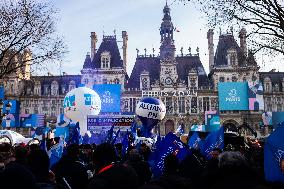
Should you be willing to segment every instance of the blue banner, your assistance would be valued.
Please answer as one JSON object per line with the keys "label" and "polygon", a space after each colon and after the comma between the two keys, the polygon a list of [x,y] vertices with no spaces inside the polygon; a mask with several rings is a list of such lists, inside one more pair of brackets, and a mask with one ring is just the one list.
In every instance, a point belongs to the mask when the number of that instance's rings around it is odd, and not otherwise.
{"label": "blue banner", "polygon": [[203,143],[201,151],[203,155],[203,156],[207,158],[207,159],[211,159],[210,154],[214,148],[224,149],[224,127],[222,126],[219,130],[211,132],[206,138],[204,144]]}
{"label": "blue banner", "polygon": [[219,82],[218,85],[219,105],[219,110],[248,110],[249,106],[248,105],[248,86],[247,82]]}
{"label": "blue banner", "polygon": [[218,130],[220,127],[220,117],[217,111],[206,111],[205,114],[206,130],[208,132],[210,132]]}
{"label": "blue banner", "polygon": [[[4,100],[3,111],[3,113],[18,114],[20,113],[20,105],[19,101],[15,100]],[[7,111],[6,107],[7,109],[7,105],[10,101],[11,107],[9,111]]]}
{"label": "blue banner", "polygon": [[283,140],[284,136],[284,123],[283,123],[278,127],[277,127],[275,131],[267,138],[264,148],[264,167],[265,177],[267,181],[274,182],[280,182],[284,183],[284,170],[281,170],[281,163],[283,166],[284,160],[284,144]]}
{"label": "blue banner", "polygon": [[103,113],[116,112],[120,112],[121,91],[121,85],[119,84],[97,84],[93,86],[93,90],[95,90],[98,94],[100,96],[101,102],[101,112]]}
{"label": "blue banner", "polygon": [[283,121],[284,123],[284,112],[272,112],[272,119],[273,127],[274,129],[278,127],[278,125],[282,123]]}
{"label": "blue banner", "polygon": [[153,154],[152,167],[153,173],[156,177],[161,175],[164,170],[164,161],[166,157],[170,154],[174,154],[180,162],[181,161],[186,157],[186,156],[190,154],[189,148],[187,148],[177,136],[170,132],[165,137],[158,145],[154,155]]}
{"label": "blue banner", "polygon": [[20,114],[20,126],[23,127],[42,127],[44,126],[44,122],[45,116],[44,114]]}
{"label": "blue banner", "polygon": [[194,132],[192,136],[189,138],[188,143],[188,144],[190,148],[199,149],[200,147],[200,145],[199,144],[201,140],[197,132]]}

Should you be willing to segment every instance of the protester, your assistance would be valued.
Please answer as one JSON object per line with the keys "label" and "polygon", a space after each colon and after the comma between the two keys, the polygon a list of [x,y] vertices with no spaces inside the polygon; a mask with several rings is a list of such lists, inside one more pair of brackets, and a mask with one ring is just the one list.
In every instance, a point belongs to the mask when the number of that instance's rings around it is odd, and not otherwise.
{"label": "protester", "polygon": [[27,164],[30,169],[35,176],[37,185],[38,187],[42,187],[55,188],[55,178],[52,178],[53,173],[50,172],[50,162],[49,157],[46,151],[39,149],[37,150],[31,151],[27,157]]}
{"label": "protester", "polygon": [[73,189],[80,189],[85,188],[88,182],[88,177],[87,170],[83,164],[79,160],[79,145],[75,144],[70,144],[72,145],[67,146],[67,154],[62,157],[51,169],[55,174],[56,179],[56,183],[62,187],[68,188],[69,186]]}
{"label": "protester", "polygon": [[102,143],[95,149],[93,159],[94,157],[95,174],[93,178],[91,179],[89,184],[87,188],[90,189],[134,189],[138,187],[138,177],[134,169],[128,165],[117,162],[116,163],[117,159],[114,147],[108,143]]}
{"label": "protester", "polygon": [[139,153],[137,149],[133,148],[135,149],[130,150],[126,161],[125,164],[126,164],[132,167],[136,171],[139,181],[139,185],[141,186],[145,184],[150,181],[152,174],[148,162],[144,161]]}

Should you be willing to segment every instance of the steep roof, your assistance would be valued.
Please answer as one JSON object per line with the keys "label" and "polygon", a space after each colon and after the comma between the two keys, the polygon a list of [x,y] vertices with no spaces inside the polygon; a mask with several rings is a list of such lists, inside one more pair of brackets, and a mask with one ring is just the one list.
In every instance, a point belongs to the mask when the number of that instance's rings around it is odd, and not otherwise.
{"label": "steep roof", "polygon": [[189,71],[193,69],[194,69],[197,71],[198,75],[198,83],[199,87],[202,86],[209,86],[209,81],[203,66],[200,60],[199,56],[179,56],[181,57],[176,57],[177,65],[177,70],[179,78],[179,79],[184,80],[188,85],[188,79],[187,79]]}
{"label": "steep roof", "polygon": [[[126,88],[139,88],[140,86],[140,75],[143,71],[147,71],[149,72],[151,84],[153,84],[155,81],[160,79],[160,57],[137,57],[136,61],[129,80],[128,81],[128,85],[127,83]],[[179,56],[181,57],[176,57],[177,65],[177,70],[178,76],[180,80],[184,80],[187,84],[188,83],[188,79],[187,79],[189,71],[193,69],[197,70],[198,74],[199,84],[199,86],[210,86],[209,81],[202,64],[199,57],[197,56]]]}
{"label": "steep roof", "polygon": [[117,43],[116,36],[103,36],[103,40],[99,48],[94,57],[93,61],[91,63],[89,57],[86,57],[83,67],[84,68],[101,68],[101,54],[104,52],[109,52],[111,56],[110,67],[110,68],[115,67],[123,67],[123,62],[120,55],[119,49]]}
{"label": "steep roof", "polygon": [[[228,65],[227,58],[227,51],[230,49],[234,49],[237,51],[238,57],[239,58],[241,58],[241,50],[239,46],[235,40],[233,35],[231,34],[227,34],[225,35],[221,35],[219,36],[219,40],[216,51],[214,59],[214,66],[223,66]],[[241,63],[240,60],[239,63]]]}
{"label": "steep roof", "polygon": [[146,71],[150,72],[149,73],[151,84],[156,80],[159,80],[160,72],[160,58],[158,57],[137,57],[136,60],[135,64],[130,77],[127,84],[126,83],[126,88],[139,88],[140,86],[140,76],[141,72]]}
{"label": "steep roof", "polygon": [[270,71],[272,72],[259,72],[260,81],[264,82],[264,80],[266,77],[270,78],[272,85],[273,87],[276,84],[278,84],[280,90],[282,91],[282,87],[283,87],[282,84],[282,82],[284,78],[284,72],[274,72]]}

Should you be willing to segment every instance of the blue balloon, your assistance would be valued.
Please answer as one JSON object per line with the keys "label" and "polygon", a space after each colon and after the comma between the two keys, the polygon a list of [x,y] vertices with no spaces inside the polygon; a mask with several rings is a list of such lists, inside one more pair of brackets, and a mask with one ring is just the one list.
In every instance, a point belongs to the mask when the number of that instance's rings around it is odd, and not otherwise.
{"label": "blue balloon", "polygon": [[166,110],[165,106],[161,100],[151,97],[148,97],[141,99],[139,103],[137,104],[136,109],[136,113],[137,117],[141,120],[143,126],[142,127],[142,135],[145,137],[151,137],[152,135],[151,131],[165,116]]}

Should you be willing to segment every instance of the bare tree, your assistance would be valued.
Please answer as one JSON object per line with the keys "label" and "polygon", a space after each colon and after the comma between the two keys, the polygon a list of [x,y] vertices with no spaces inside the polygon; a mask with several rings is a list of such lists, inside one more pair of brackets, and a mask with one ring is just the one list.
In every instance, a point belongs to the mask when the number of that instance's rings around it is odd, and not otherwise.
{"label": "bare tree", "polygon": [[248,32],[247,36],[248,36],[253,48],[252,50],[255,52],[266,50],[266,52],[270,53],[272,52],[284,55],[284,9],[283,11],[284,1],[282,0],[175,0],[184,3],[191,1],[196,5],[207,15],[210,27],[221,26],[233,26],[237,25],[243,27],[245,26]]}
{"label": "bare tree", "polygon": [[55,24],[56,18],[55,16],[57,12],[52,5],[46,2],[35,0],[1,0],[0,5],[0,79],[12,73],[22,72],[27,66],[37,65],[37,67],[45,66],[48,64],[61,59],[65,51],[64,44],[61,38],[57,36]]}

